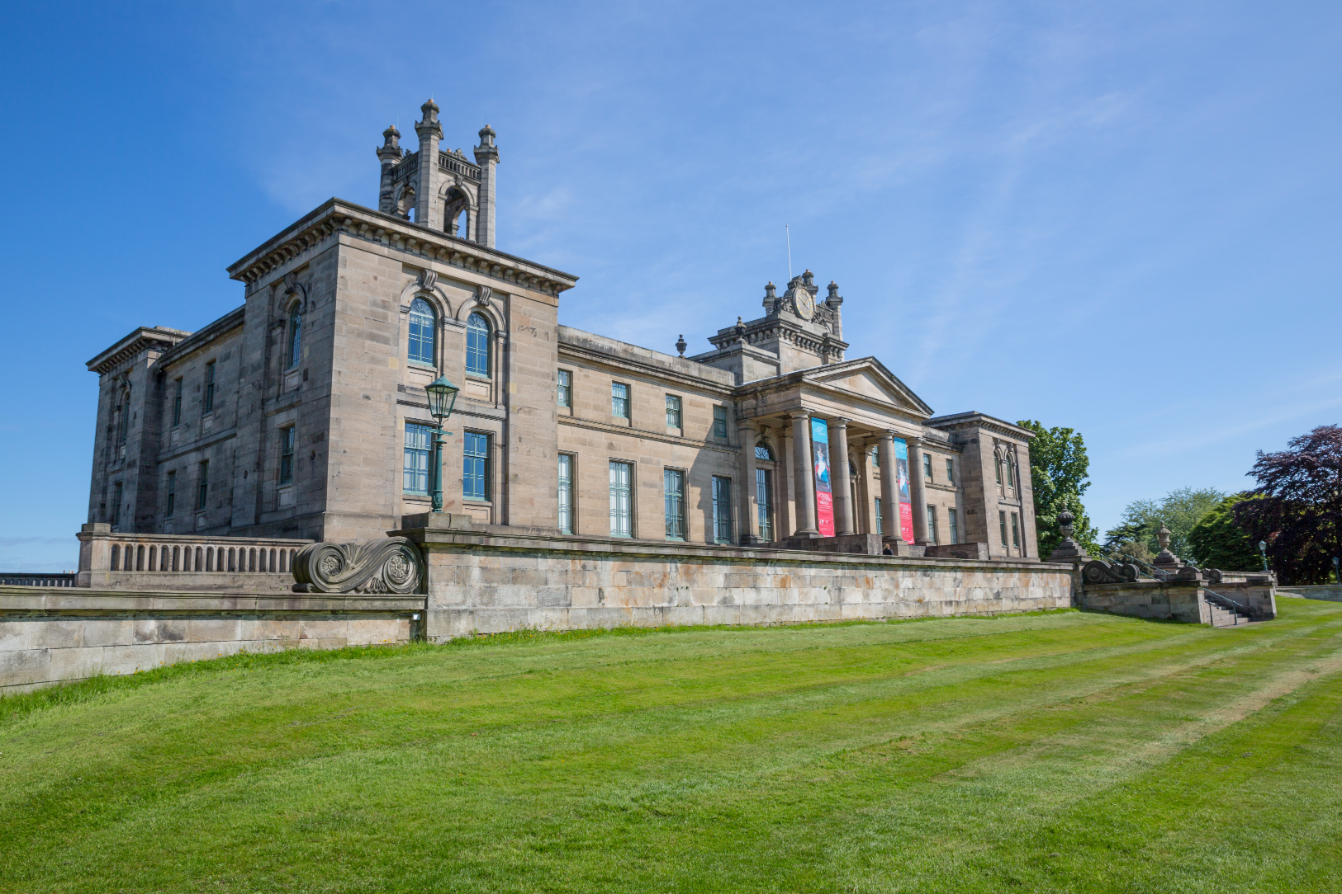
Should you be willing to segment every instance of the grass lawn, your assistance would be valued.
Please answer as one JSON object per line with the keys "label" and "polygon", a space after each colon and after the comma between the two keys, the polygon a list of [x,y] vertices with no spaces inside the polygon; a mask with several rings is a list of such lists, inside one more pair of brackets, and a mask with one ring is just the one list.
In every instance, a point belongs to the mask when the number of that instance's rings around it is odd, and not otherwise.
{"label": "grass lawn", "polygon": [[995,618],[762,629],[702,629],[594,635],[516,635],[459,644],[231,658],[0,700],[0,890],[30,892],[516,892],[1341,891],[1342,878],[1342,604],[1281,598],[1278,622],[1221,630],[1072,612]]}

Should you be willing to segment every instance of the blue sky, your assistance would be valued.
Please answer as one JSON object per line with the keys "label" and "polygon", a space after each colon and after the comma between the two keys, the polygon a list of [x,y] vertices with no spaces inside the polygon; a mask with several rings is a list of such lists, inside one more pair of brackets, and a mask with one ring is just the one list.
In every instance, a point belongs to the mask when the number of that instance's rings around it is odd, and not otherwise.
{"label": "blue sky", "polygon": [[1342,419],[1342,223],[1342,7],[1335,3],[1162,2],[1142,3],[419,3],[9,4],[0,15],[2,298],[10,334],[0,360],[0,569],[74,568],[77,527],[85,520],[97,382],[83,363],[138,324],[197,329],[242,301],[224,267],[329,196],[376,204],[380,130],[397,121],[411,147],[419,105],[431,94],[441,106],[446,147],[467,150],[486,121],[499,133],[498,247],[582,277],[560,306],[562,322],[669,352],[681,331],[696,351],[716,329],[758,312],[766,280],[787,281],[784,223],[791,227],[794,266],[840,284],[851,356],[877,355],[939,413],[974,410],[1079,429],[1092,455],[1091,517],[1104,529],[1128,502],[1185,486],[1242,489],[1256,449],[1280,450],[1290,436]]}

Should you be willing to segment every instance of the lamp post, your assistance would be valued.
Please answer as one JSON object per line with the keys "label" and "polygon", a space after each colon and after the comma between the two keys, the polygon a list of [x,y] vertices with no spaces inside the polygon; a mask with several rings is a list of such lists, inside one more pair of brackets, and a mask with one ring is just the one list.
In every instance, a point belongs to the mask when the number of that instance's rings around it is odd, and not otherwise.
{"label": "lamp post", "polygon": [[443,421],[450,416],[459,391],[444,375],[425,387],[427,394],[430,412],[437,422],[437,426],[433,431],[433,449],[431,457],[431,496],[433,513],[441,512],[443,508],[442,473],[441,469],[444,438],[448,433],[443,430]]}
{"label": "lamp post", "polygon": [[1269,569],[1266,554],[1266,549],[1267,545],[1265,541],[1259,540],[1258,547],[1262,556],[1263,566],[1263,571],[1265,572],[1269,571]]}
{"label": "lamp post", "polygon": [[1342,570],[1339,569],[1339,565],[1342,564],[1342,560],[1337,557],[1333,557],[1332,561],[1334,568],[1335,578],[1339,584],[1342,584]]}

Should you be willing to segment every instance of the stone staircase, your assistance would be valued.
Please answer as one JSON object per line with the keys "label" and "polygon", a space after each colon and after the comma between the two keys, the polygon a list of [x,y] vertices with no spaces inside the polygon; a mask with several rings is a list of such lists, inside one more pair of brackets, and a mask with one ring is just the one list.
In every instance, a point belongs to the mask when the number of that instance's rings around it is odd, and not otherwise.
{"label": "stone staircase", "polygon": [[1210,591],[1205,591],[1208,608],[1210,609],[1212,626],[1219,628],[1223,627],[1236,626],[1250,623],[1250,618],[1246,609],[1233,601]]}

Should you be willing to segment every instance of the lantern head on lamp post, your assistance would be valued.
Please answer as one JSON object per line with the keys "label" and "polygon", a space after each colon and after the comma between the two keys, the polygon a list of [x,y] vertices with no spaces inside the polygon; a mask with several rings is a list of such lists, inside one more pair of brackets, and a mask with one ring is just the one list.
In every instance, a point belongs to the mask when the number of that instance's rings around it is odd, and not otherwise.
{"label": "lantern head on lamp post", "polygon": [[1259,540],[1258,547],[1262,556],[1263,566],[1264,573],[1269,570],[1266,554],[1267,543],[1264,541]]}
{"label": "lantern head on lamp post", "polygon": [[459,390],[444,375],[425,387],[427,394],[430,412],[437,422],[437,427],[433,431],[433,449],[431,461],[431,492],[432,508],[434,512],[441,512],[443,507],[442,476],[442,459],[444,438],[448,433],[443,430],[444,420],[449,417],[453,409]]}
{"label": "lantern head on lamp post", "polygon": [[1334,568],[1335,578],[1339,584],[1342,584],[1342,569],[1339,567],[1342,561],[1339,557],[1333,557],[1332,561]]}

